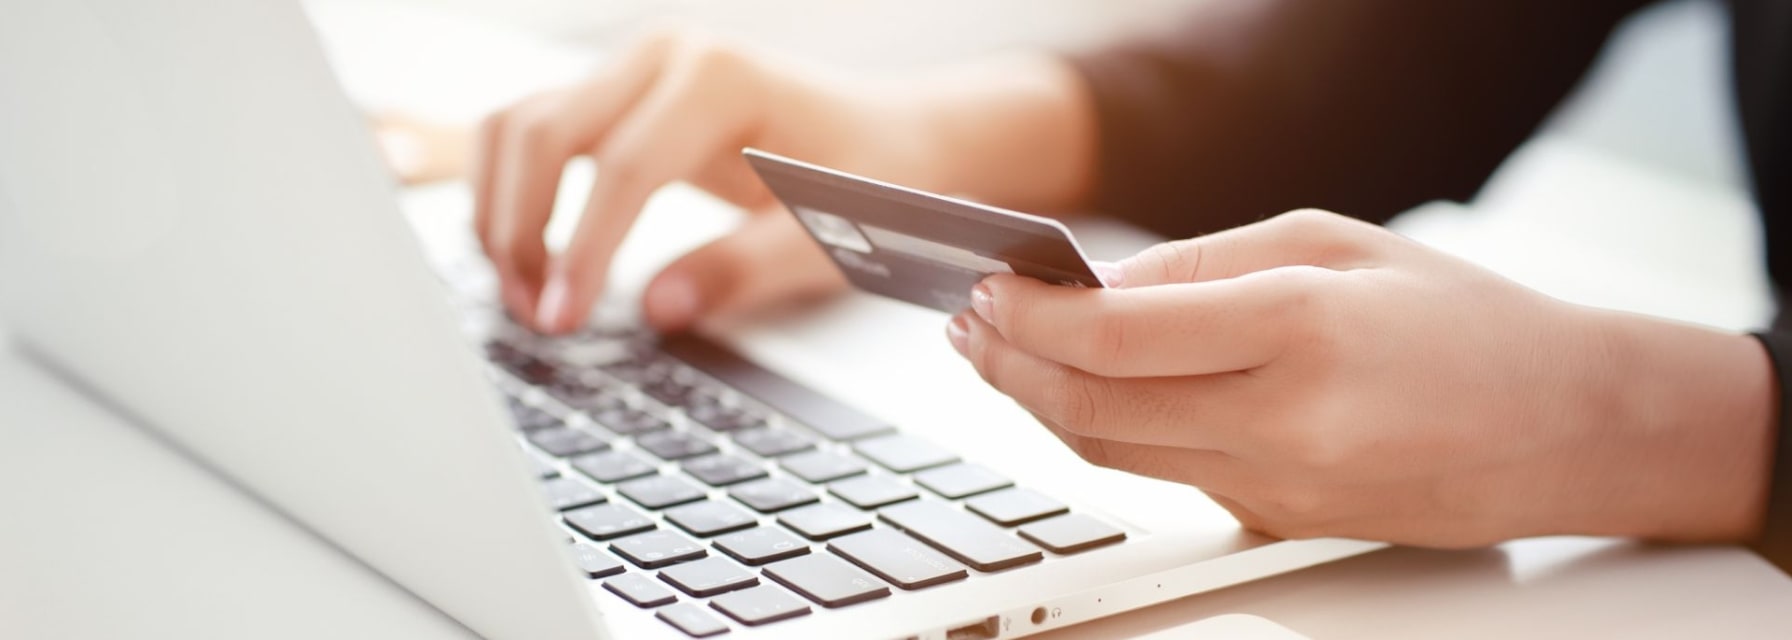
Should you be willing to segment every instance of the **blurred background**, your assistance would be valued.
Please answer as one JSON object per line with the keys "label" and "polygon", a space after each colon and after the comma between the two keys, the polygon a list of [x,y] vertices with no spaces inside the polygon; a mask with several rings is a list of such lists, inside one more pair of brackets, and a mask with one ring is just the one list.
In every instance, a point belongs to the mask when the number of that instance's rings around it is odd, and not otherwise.
{"label": "blurred background", "polygon": [[[1638,14],[1622,26],[1590,73],[1539,133],[1494,176],[1469,210],[1443,205],[1423,208],[1393,223],[1395,230],[1477,261],[1558,297],[1732,328],[1760,325],[1773,311],[1760,263],[1759,231],[1748,196],[1730,85],[1727,12],[1716,0],[1670,0]],[[445,135],[532,91],[574,81],[644,27],[666,20],[698,25],[768,48],[868,73],[941,62],[1012,47],[1067,49],[1095,46],[1211,0],[857,0],[307,0],[308,7],[350,94],[372,114],[422,123]]]}

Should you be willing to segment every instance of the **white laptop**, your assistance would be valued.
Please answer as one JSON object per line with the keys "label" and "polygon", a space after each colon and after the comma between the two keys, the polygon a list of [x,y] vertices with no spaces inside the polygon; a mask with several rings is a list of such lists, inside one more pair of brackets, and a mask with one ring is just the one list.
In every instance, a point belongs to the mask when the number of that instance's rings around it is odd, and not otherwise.
{"label": "white laptop", "polygon": [[[224,476],[484,636],[496,639],[759,637],[970,639],[1018,637],[1370,550],[1377,544],[1340,540],[1278,541],[1250,534],[1195,490],[1094,468],[1074,460],[992,390],[959,385],[955,397],[885,381],[866,352],[835,349],[829,379],[858,393],[826,393],[770,356],[749,360],[724,339],[660,338],[624,324],[599,324],[568,339],[543,340],[504,321],[477,293],[445,287],[397,211],[394,189],[358,113],[342,96],[297,5],[283,0],[0,0],[0,312],[34,358],[199,457]],[[914,334],[860,329],[899,346],[944,342],[936,329]],[[839,396],[888,397],[873,411]]]}

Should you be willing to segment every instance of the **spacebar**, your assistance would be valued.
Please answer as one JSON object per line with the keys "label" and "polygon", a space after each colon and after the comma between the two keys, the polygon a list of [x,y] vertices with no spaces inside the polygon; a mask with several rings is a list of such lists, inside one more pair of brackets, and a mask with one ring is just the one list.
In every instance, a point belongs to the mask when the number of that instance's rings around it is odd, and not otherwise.
{"label": "spacebar", "polygon": [[685,334],[663,338],[659,344],[660,350],[744,393],[833,440],[845,441],[890,431],[892,427],[886,423],[772,372],[721,346],[695,335]]}

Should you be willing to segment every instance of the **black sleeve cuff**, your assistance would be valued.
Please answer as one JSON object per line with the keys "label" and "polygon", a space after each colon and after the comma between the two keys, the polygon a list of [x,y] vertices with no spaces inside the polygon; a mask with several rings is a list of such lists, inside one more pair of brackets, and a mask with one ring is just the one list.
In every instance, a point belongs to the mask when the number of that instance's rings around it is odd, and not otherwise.
{"label": "black sleeve cuff", "polygon": [[1792,331],[1778,330],[1753,334],[1766,348],[1774,368],[1778,390],[1778,434],[1775,441],[1768,498],[1760,537],[1749,546],[1784,571],[1792,574],[1792,418],[1792,412],[1785,411],[1792,377],[1787,375],[1787,367],[1792,364]]}

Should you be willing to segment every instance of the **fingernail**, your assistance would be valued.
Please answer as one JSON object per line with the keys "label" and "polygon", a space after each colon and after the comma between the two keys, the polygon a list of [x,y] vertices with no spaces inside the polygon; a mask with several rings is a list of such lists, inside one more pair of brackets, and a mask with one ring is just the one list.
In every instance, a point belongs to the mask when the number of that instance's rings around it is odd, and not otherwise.
{"label": "fingernail", "polygon": [[1117,288],[1124,285],[1124,271],[1118,263],[1102,261],[1091,261],[1090,266],[1106,287]]}
{"label": "fingernail", "polygon": [[962,356],[968,356],[968,320],[962,314],[954,316],[947,326],[946,331],[949,341],[956,351]]}
{"label": "fingernail", "polygon": [[688,324],[698,311],[699,301],[694,283],[687,277],[679,275],[669,275],[654,283],[648,293],[646,302],[648,314],[656,326],[667,327],[676,327]]}
{"label": "fingernail", "polygon": [[537,308],[536,321],[536,329],[545,332],[558,332],[565,321],[564,317],[567,311],[569,291],[564,279],[555,277],[549,280],[543,291]]}
{"label": "fingernail", "polygon": [[974,312],[985,321],[993,324],[993,296],[991,291],[984,283],[979,283],[971,290],[971,305]]}

